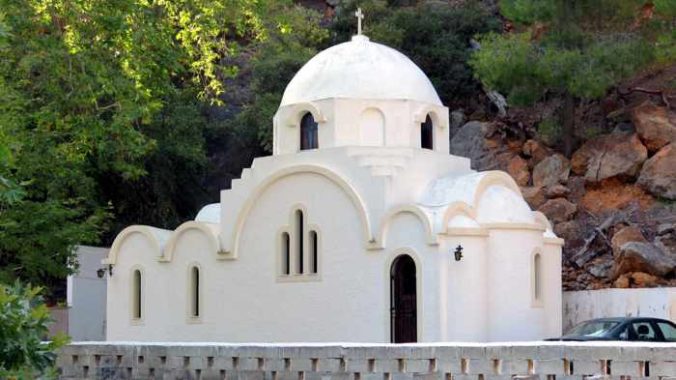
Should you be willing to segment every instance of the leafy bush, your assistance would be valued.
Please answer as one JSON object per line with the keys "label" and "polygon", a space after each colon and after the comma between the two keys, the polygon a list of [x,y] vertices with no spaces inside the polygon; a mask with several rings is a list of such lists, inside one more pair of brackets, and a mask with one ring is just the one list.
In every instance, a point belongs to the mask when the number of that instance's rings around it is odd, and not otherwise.
{"label": "leafy bush", "polygon": [[42,301],[39,295],[41,289],[22,285],[17,282],[12,286],[0,284],[0,378],[23,378],[30,379],[48,373],[56,358],[55,350],[67,343],[67,338],[61,334],[50,341],[44,341],[47,336],[50,319],[49,311]]}

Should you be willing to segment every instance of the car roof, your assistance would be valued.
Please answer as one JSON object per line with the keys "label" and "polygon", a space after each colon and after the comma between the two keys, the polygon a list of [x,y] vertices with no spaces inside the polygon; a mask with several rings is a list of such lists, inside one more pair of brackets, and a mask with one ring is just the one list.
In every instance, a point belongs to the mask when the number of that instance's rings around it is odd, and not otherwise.
{"label": "car roof", "polygon": [[606,318],[598,318],[585,321],[583,322],[625,322],[640,321],[644,321],[648,320],[656,322],[667,322],[674,323],[666,319],[651,317],[608,317]]}

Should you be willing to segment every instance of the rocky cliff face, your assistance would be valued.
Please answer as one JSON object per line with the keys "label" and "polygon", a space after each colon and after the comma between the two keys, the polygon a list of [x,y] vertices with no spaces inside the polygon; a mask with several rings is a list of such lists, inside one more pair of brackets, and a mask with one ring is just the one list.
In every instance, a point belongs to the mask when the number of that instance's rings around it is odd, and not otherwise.
{"label": "rocky cliff face", "polygon": [[[451,153],[469,157],[474,168],[479,170],[498,169],[507,171],[521,187],[524,196],[533,209],[541,211],[549,217],[557,234],[565,239],[563,271],[564,289],[569,290],[596,289],[610,287],[635,287],[676,286],[676,113],[663,104],[646,96],[628,106],[615,108],[602,117],[605,131],[583,142],[571,156],[567,157],[547,146],[537,134],[525,132],[524,123],[512,120],[472,121],[462,124],[463,116],[456,111],[453,118],[456,123],[451,142]],[[599,102],[594,113],[604,113]]]}

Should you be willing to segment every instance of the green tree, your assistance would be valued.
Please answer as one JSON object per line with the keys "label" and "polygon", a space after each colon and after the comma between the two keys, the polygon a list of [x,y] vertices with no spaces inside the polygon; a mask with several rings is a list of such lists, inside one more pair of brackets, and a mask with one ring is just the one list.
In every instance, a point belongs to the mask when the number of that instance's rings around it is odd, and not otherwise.
{"label": "green tree", "polygon": [[298,70],[328,42],[329,31],[321,27],[321,13],[299,6],[292,7],[279,7],[275,11],[284,22],[274,28],[272,24],[267,29],[269,33],[266,39],[253,43],[249,47],[253,52],[251,60],[247,62],[251,71],[243,73],[251,76],[250,90],[253,95],[251,101],[244,105],[236,117],[227,123],[225,128],[238,136],[244,145],[258,145],[263,150],[258,153],[267,154],[272,153],[272,119],[279,105],[286,86]]}
{"label": "green tree", "polygon": [[[236,67],[226,61],[237,54],[239,46],[267,39],[269,25],[284,25],[274,9],[291,5],[290,1],[162,0],[151,2],[140,0],[105,1],[101,0],[0,0],[0,281],[9,282],[16,278],[50,287],[75,268],[73,249],[76,244],[95,243],[110,226],[111,217],[119,213],[133,215],[134,205],[146,203],[159,206],[153,220],[184,215],[171,203],[179,201],[177,189],[188,174],[198,178],[205,161],[203,111],[208,105],[221,103],[226,81],[237,73]],[[146,196],[126,202],[109,189],[117,187]],[[150,169],[162,174],[173,173],[177,161],[186,162],[177,175],[164,177],[144,177]]]}
{"label": "green tree", "polygon": [[6,379],[19,378],[31,379],[48,372],[53,365],[56,355],[54,351],[66,343],[68,338],[60,334],[47,342],[48,326],[51,321],[49,312],[39,296],[41,289],[22,285],[17,282],[12,286],[0,284],[0,343],[0,378]]}
{"label": "green tree", "polygon": [[575,131],[574,119],[576,104],[580,99],[595,99],[604,95],[608,89],[622,80],[655,63],[672,61],[676,58],[674,25],[676,12],[673,2],[659,0],[655,1],[639,0],[504,0],[499,3],[501,11],[505,17],[515,23],[517,32],[504,34],[489,33],[479,39],[481,47],[473,56],[471,63],[477,77],[488,87],[505,93],[511,103],[523,105],[554,97],[562,99],[562,105],[559,112],[564,151],[568,154],[572,153]]}

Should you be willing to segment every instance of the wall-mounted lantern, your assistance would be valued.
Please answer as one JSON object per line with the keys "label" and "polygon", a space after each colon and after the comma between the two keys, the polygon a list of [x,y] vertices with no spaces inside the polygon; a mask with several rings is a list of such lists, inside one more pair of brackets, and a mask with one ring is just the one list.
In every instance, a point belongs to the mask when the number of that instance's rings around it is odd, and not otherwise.
{"label": "wall-mounted lantern", "polygon": [[463,247],[460,245],[458,245],[455,250],[454,253],[455,261],[459,261],[461,260],[463,256],[462,251],[463,251]]}
{"label": "wall-mounted lantern", "polygon": [[107,269],[110,277],[111,276],[113,275],[113,266],[112,264],[108,264],[107,267],[99,268],[97,271],[97,277],[99,278],[103,278]]}

